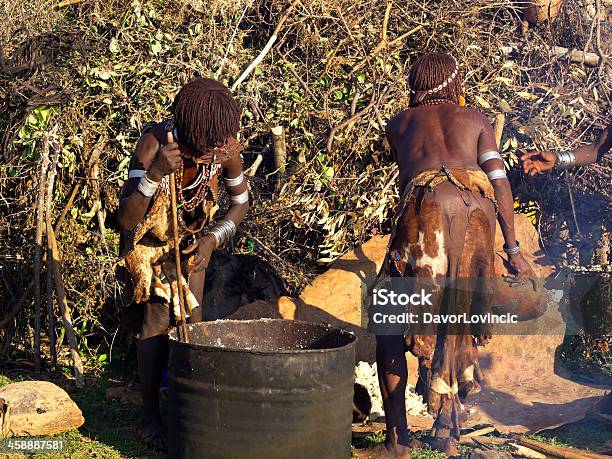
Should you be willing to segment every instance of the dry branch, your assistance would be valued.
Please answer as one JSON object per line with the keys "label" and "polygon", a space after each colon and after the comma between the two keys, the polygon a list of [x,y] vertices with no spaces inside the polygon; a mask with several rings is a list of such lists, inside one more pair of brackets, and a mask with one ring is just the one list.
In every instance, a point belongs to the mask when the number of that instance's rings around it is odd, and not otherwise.
{"label": "dry branch", "polygon": [[[53,309],[53,281],[52,250],[49,237],[47,237],[47,271],[46,275],[47,279],[46,289],[47,301],[47,315],[49,335],[49,343],[51,358],[51,367],[55,369],[57,362],[57,355],[55,329],[55,315]],[[55,146],[56,150],[54,156],[47,178],[47,187],[45,201],[45,224],[47,232],[53,232],[52,222],[52,200],[57,168],[57,150],[60,146]]]}
{"label": "dry branch", "polygon": [[300,0],[295,0],[290,6],[285,13],[280,19],[266,45],[259,54],[244,71],[232,85],[231,90],[235,91],[238,86],[244,81],[266,56],[278,38],[278,34],[289,16],[298,4]]}
{"label": "dry branch", "polygon": [[368,112],[372,108],[375,106],[375,93],[373,93],[370,101],[368,105],[364,108],[339,125],[331,129],[326,145],[326,148],[329,154],[332,150],[333,143],[336,132],[345,128]]}
{"label": "dry branch", "polygon": [[368,63],[371,59],[377,56],[381,51],[387,47],[395,46],[410,36],[423,29],[426,24],[420,24],[412,29],[397,37],[391,41],[382,40],[374,49],[370,54],[352,69],[351,76],[358,70]]}
{"label": "dry branch", "polygon": [[515,440],[520,444],[548,456],[552,456],[567,459],[609,459],[609,456],[599,454],[588,451],[579,450],[577,449],[547,444],[539,442],[535,440],[520,437]]}
{"label": "dry branch", "polygon": [[287,152],[285,138],[285,131],[283,126],[276,126],[271,129],[272,144],[272,148],[274,156],[275,167],[280,173],[282,176],[284,173],[287,160]]}
{"label": "dry branch", "polygon": [[37,211],[36,230],[34,252],[34,271],[33,276],[35,301],[34,306],[35,323],[34,350],[34,365],[35,371],[40,371],[41,313],[41,296],[40,279],[41,269],[42,247],[45,194],[45,185],[49,163],[49,136],[46,132],[43,138],[41,156],[41,165],[37,203]]}
{"label": "dry branch", "polygon": [[[65,290],[60,267],[60,257],[55,234],[51,226],[51,221],[49,216],[47,236],[51,257],[50,263],[52,268],[57,300],[61,313],[65,332],[69,345],[75,380],[77,387],[83,387],[84,385],[82,361],[78,351],[78,346],[72,323],[71,311],[67,303]],[[55,151],[53,158],[54,168],[58,160],[58,155]]]}
{"label": "dry branch", "polygon": [[[590,66],[598,66],[600,59],[597,54],[558,46],[553,46],[549,49],[554,56],[559,57],[567,56],[571,62],[578,63],[583,63]],[[500,46],[500,51],[505,54],[520,53],[520,51],[518,47],[514,45],[510,45],[506,46]]]}

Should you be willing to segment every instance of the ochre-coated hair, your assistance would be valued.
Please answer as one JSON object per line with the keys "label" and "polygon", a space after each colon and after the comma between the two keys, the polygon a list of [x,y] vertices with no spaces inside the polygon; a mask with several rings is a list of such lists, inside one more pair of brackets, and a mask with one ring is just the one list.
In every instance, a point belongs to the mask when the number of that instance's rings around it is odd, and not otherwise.
{"label": "ochre-coated hair", "polygon": [[226,142],[231,136],[236,136],[239,130],[240,118],[240,111],[228,88],[221,82],[208,78],[198,78],[183,86],[175,97],[172,107],[172,111],[179,142],[187,143],[197,150],[197,154],[201,154]]}
{"label": "ochre-coated hair", "polygon": [[444,99],[454,103],[458,103],[459,97],[463,96],[462,81],[458,72],[454,79],[444,88],[429,95],[427,91],[437,87],[450,77],[456,67],[456,62],[450,55],[441,53],[428,53],[419,57],[411,67],[408,80],[410,88],[412,92],[410,99],[410,106],[416,106],[428,100],[437,99]]}

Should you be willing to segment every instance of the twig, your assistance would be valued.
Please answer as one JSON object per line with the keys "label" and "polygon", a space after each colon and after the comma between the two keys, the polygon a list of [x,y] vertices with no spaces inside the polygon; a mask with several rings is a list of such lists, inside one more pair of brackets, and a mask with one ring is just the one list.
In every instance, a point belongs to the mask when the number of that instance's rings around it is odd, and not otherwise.
{"label": "twig", "polygon": [[25,305],[31,294],[33,289],[34,282],[32,280],[26,288],[22,295],[13,308],[0,322],[0,330],[4,330],[13,319]]}
{"label": "twig", "polygon": [[299,0],[294,0],[285,13],[280,19],[266,45],[259,54],[243,72],[231,87],[231,91],[235,91],[238,86],[242,83],[265,57],[276,41],[279,33],[283,25],[286,21],[299,2]]}
{"label": "twig", "polygon": [[74,187],[64,208],[60,215],[56,221],[54,228],[55,233],[59,235],[59,230],[67,214],[72,207],[77,194],[80,189],[80,181]]}
{"label": "twig", "polygon": [[385,41],[381,41],[368,56],[353,68],[349,76],[352,76],[354,73],[365,65],[374,57],[380,52],[387,47],[390,47],[395,45],[417,32],[422,29],[428,24],[421,24],[397,37],[389,42]]}
{"label": "twig", "polygon": [[40,278],[42,250],[45,192],[45,185],[49,163],[49,133],[44,133],[41,156],[41,165],[37,203],[37,211],[36,230],[34,252],[34,271],[33,275],[35,304],[34,305],[35,322],[34,349],[34,368],[36,372],[40,371],[41,312],[41,295]]}
{"label": "twig", "polygon": [[251,166],[243,173],[246,175],[252,177],[256,174],[257,170],[262,162],[263,160],[263,156],[262,154],[258,154],[255,160]]}
{"label": "twig", "polygon": [[215,75],[215,79],[218,79],[226,62],[229,51],[234,40],[240,24],[245,15],[247,10],[250,8],[254,1],[255,0],[250,0],[243,10],[241,15],[237,22],[229,41],[225,52],[218,69]]}
{"label": "twig", "polygon": [[82,3],[83,0],[63,0],[57,4],[57,8],[61,8],[77,4]]}
{"label": "twig", "polygon": [[339,125],[336,126],[331,129],[326,145],[326,149],[330,153],[333,145],[334,137],[336,132],[343,129],[358,119],[370,110],[375,104],[375,92],[373,92],[369,104],[364,108],[348,119]]}
{"label": "twig", "polygon": [[287,68],[293,76],[297,79],[300,84],[304,89],[309,96],[314,99],[315,97],[314,93],[310,90],[308,86],[299,75],[292,66],[290,62],[288,62],[287,57],[287,56],[279,53],[280,55],[281,60],[287,65]]}
{"label": "twig", "polygon": [[387,0],[387,3],[384,15],[383,20],[381,35],[381,40],[385,42],[387,41],[387,36],[388,22],[392,5],[392,0]]}
{"label": "twig", "polygon": [[244,229],[239,229],[239,231],[254,241],[259,245],[270,255],[279,262],[284,263],[284,260],[278,255],[274,252],[264,243],[258,238],[250,233],[250,232]]}
{"label": "twig", "polygon": [[[65,288],[63,283],[60,265],[60,258],[55,233],[51,227],[49,218],[49,226],[47,232],[47,236],[51,257],[50,263],[53,271],[53,276],[55,283],[56,294],[59,307],[61,312],[65,333],[68,340],[74,373],[75,381],[77,387],[83,387],[84,385],[82,360],[78,352],[78,346],[72,323],[71,313],[66,298]],[[57,163],[57,151],[54,155],[53,161]]]}

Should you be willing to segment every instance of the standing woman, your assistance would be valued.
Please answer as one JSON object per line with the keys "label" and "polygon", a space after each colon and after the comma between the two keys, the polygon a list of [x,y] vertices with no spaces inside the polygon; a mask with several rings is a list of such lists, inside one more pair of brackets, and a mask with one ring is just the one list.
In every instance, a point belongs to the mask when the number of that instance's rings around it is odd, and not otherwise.
{"label": "standing woman", "polygon": [[[134,290],[133,302],[143,306],[144,314],[137,349],[138,368],[143,404],[143,417],[136,434],[145,444],[155,449],[165,449],[167,436],[159,411],[159,392],[162,371],[168,360],[168,329],[180,319],[175,259],[172,244],[173,237],[169,182],[170,174],[175,174],[181,254],[181,271],[187,277],[183,281],[186,311],[191,323],[203,320],[202,306],[205,274],[212,252],[232,238],[249,208],[247,185],[244,178],[240,154],[242,147],[236,138],[239,130],[240,111],[228,88],[217,80],[203,78],[193,80],[180,90],[172,105],[172,118],[148,128],[139,140],[132,158],[127,182],[124,187],[117,219],[122,229],[121,256],[131,276]],[[219,178],[222,174],[232,205],[224,216],[217,218]]]}

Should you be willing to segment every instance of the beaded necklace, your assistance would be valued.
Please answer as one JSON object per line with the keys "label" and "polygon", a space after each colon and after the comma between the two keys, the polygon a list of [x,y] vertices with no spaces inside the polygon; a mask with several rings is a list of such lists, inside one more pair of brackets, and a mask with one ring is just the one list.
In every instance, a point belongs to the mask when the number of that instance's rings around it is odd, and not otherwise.
{"label": "beaded necklace", "polygon": [[415,107],[418,106],[431,106],[438,105],[446,103],[455,103],[447,99],[439,98],[434,98],[436,99],[431,99],[420,102],[415,105]]}

